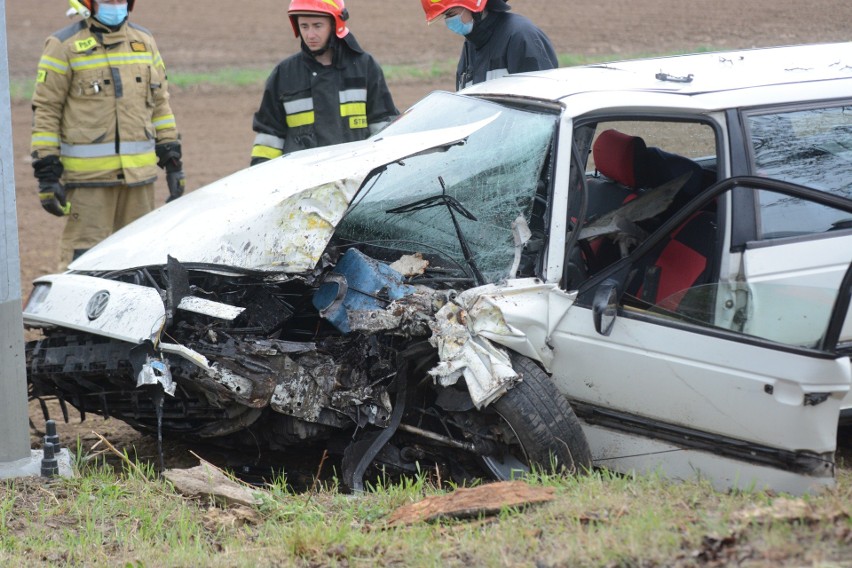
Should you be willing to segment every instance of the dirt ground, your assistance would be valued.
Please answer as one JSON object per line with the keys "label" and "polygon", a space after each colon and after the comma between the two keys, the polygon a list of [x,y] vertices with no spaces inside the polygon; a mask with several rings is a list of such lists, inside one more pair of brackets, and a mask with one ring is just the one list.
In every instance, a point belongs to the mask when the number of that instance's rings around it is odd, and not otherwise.
{"label": "dirt ground", "polygon": [[[720,49],[849,40],[852,3],[835,0],[749,0],[720,0],[696,3],[679,0],[512,0],[514,10],[533,19],[551,38],[558,52],[619,57],[714,48]],[[287,2],[280,0],[177,2],[170,0],[138,0],[131,20],[152,30],[170,72],[201,72],[233,67],[268,68],[299,48],[286,17]],[[262,84],[241,88],[204,87],[172,90],[172,103],[183,138],[185,172],[190,191],[247,166],[252,139],[251,120],[262,93]],[[362,45],[384,64],[429,66],[431,62],[456,59],[462,42],[440,23],[427,27],[418,0],[348,0],[349,25]],[[21,261],[22,296],[26,299],[33,277],[54,271],[58,261],[57,244],[63,221],[42,212],[36,197],[29,156],[30,110],[28,101],[13,101],[13,144]],[[12,0],[6,2],[7,38],[10,71],[13,81],[33,77],[45,37],[71,22],[64,16],[65,0]],[[95,429],[121,448],[135,444],[141,455],[151,456],[152,441],[137,435],[116,421],[91,417],[84,423],[59,424],[60,436],[69,444],[79,435],[93,442],[90,431]],[[452,77],[431,83],[408,80],[390,85],[398,107],[403,110],[434,89],[452,89]],[[167,192],[163,183],[158,186],[158,203],[162,203]],[[40,412],[35,404],[32,414],[40,424]]]}

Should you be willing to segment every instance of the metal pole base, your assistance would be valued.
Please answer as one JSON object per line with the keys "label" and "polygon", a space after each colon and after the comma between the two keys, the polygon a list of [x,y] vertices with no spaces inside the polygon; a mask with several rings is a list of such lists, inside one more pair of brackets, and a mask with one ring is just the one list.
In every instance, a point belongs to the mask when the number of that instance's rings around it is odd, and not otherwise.
{"label": "metal pole base", "polygon": [[[0,479],[4,479],[24,477],[40,477],[42,470],[42,461],[44,457],[44,450],[31,450],[31,457],[9,462],[0,462]],[[68,449],[62,449],[55,456],[58,467],[58,475],[62,477],[70,477],[74,474],[71,465],[71,456]]]}

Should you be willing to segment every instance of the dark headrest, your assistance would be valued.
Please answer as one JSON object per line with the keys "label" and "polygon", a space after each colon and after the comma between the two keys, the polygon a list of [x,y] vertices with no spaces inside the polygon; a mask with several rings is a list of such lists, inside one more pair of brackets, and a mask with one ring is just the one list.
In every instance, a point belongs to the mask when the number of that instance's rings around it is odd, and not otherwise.
{"label": "dark headrest", "polygon": [[632,189],[637,189],[639,186],[636,174],[636,167],[637,157],[645,152],[646,146],[642,138],[625,134],[613,129],[609,129],[601,133],[593,144],[592,152],[596,169],[605,176]]}

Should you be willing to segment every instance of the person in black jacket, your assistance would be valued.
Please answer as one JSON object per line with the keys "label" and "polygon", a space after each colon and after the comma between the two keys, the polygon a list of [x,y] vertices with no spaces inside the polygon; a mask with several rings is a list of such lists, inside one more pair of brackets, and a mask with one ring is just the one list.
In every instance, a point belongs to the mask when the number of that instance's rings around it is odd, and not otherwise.
{"label": "person in black jacket", "polygon": [[288,12],[295,35],[301,39],[301,51],[280,62],[268,78],[259,110],[254,115],[253,130],[257,133],[251,155],[251,166],[293,151],[361,140],[380,130],[399,114],[386,83],[381,68],[372,56],[362,49],[346,25],[348,14],[343,0],[291,0]]}
{"label": "person in black jacket", "polygon": [[554,48],[548,36],[524,16],[508,13],[511,9],[506,0],[420,0],[429,23],[443,15],[446,25],[452,31],[465,37],[465,41],[457,70],[456,89],[460,90],[470,85],[516,73],[556,68],[558,63]]}

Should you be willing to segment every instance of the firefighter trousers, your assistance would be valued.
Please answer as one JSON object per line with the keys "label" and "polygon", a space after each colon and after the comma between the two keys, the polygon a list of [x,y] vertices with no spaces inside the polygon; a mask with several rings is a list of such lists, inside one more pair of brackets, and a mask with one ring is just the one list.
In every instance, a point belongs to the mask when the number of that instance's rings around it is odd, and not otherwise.
{"label": "firefighter trousers", "polygon": [[60,240],[60,252],[59,271],[64,271],[73,260],[114,232],[154,209],[154,183],[140,186],[129,187],[122,185],[103,187],[84,187],[69,190],[67,198],[71,205],[71,211]]}

